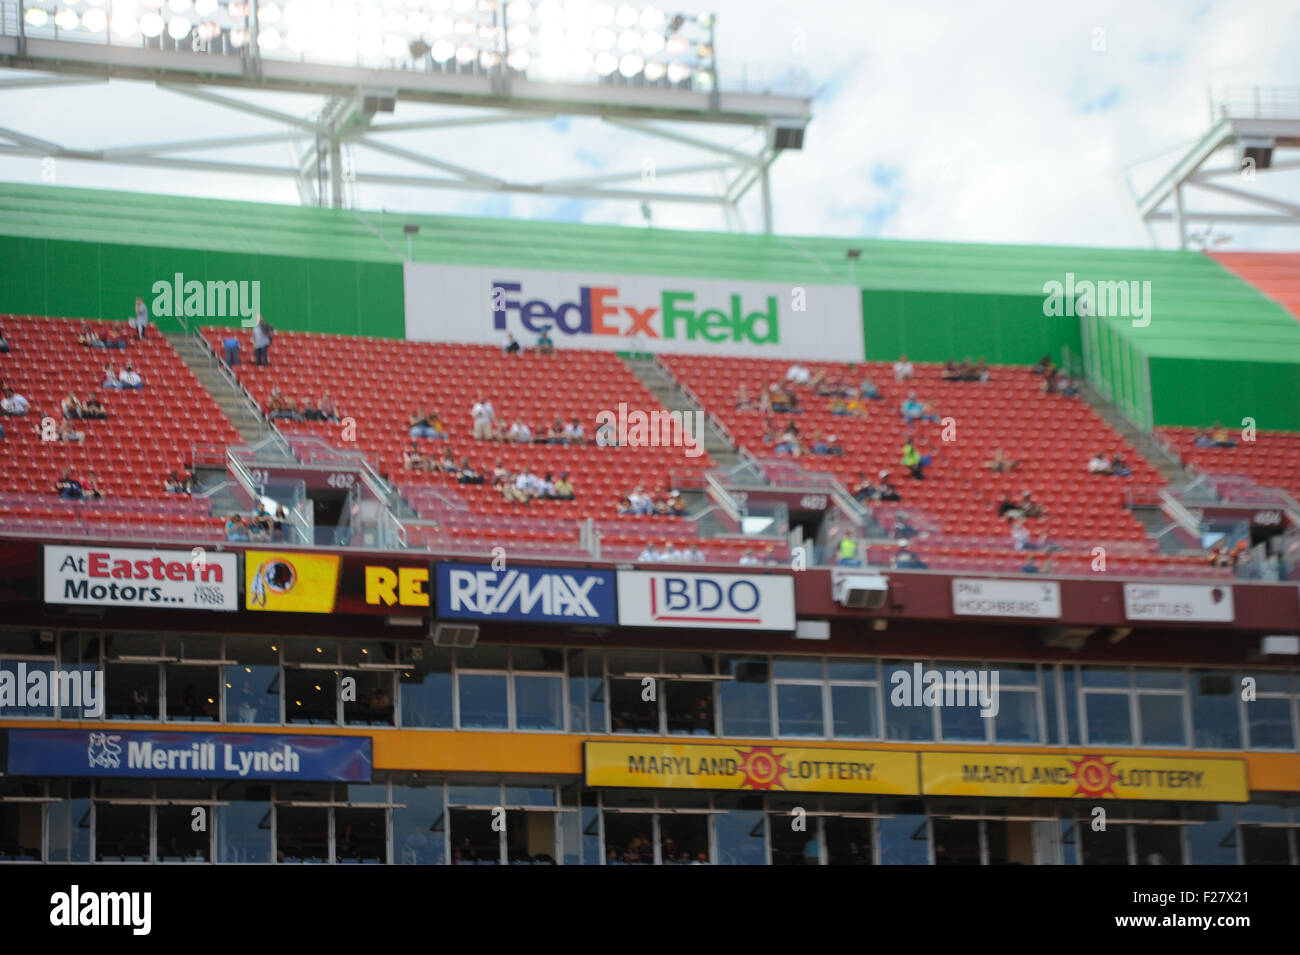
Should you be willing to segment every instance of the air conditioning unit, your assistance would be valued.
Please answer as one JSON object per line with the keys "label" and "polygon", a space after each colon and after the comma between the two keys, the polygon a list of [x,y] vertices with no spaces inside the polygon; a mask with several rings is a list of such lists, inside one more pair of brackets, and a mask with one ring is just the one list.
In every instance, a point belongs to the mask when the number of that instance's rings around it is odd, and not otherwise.
{"label": "air conditioning unit", "polygon": [[888,578],[878,575],[845,575],[836,577],[833,581],[833,599],[842,606],[855,609],[878,609],[884,606],[888,593]]}
{"label": "air conditioning unit", "polygon": [[453,624],[438,623],[434,626],[432,634],[433,641],[436,646],[469,648],[476,645],[479,635],[479,629],[478,625],[461,624],[457,623]]}
{"label": "air conditioning unit", "polygon": [[1300,655],[1300,636],[1290,635],[1265,635],[1261,642],[1261,653],[1265,655]]}
{"label": "air conditioning unit", "polygon": [[772,148],[777,151],[794,150],[802,150],[805,131],[805,124],[797,121],[777,121],[774,125],[772,131]]}

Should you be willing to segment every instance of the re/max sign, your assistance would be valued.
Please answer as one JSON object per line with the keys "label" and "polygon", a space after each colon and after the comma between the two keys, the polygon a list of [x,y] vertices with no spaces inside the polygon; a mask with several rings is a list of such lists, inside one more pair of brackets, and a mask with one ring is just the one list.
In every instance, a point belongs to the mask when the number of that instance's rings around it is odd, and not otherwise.
{"label": "re/max sign", "polygon": [[395,606],[429,608],[430,596],[428,586],[430,574],[428,567],[393,567],[368,565],[364,569],[365,602],[369,605],[387,607]]}

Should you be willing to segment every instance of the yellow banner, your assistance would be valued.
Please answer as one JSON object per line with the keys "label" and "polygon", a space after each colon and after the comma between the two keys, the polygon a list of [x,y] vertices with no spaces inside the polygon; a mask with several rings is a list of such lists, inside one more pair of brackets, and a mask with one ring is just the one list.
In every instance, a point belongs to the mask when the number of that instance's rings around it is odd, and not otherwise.
{"label": "yellow banner", "polygon": [[246,606],[248,610],[317,613],[331,613],[334,608],[341,557],[337,555],[308,554],[293,552],[267,552],[249,550],[245,555],[246,587]]}
{"label": "yellow banner", "polygon": [[915,753],[850,749],[679,744],[648,744],[590,741],[584,744],[585,783],[592,786],[615,787],[850,793],[917,794],[919,781]]}
{"label": "yellow banner", "polygon": [[986,753],[921,753],[922,792],[928,795],[1058,798],[1108,798],[1150,800],[1236,802],[1250,801],[1245,760],[1109,755],[1049,755]]}

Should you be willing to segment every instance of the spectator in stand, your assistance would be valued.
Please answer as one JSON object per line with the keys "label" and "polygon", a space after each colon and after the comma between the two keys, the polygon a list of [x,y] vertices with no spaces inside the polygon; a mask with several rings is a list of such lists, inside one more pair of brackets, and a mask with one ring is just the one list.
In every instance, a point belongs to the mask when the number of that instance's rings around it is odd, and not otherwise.
{"label": "spectator in stand", "polygon": [[754,402],[745,386],[741,384],[738,388],[735,401],[735,410],[738,412],[745,412],[755,410]]}
{"label": "spectator in stand", "polygon": [[812,379],[812,375],[809,369],[803,364],[796,362],[790,366],[786,373],[785,380],[788,385],[801,386],[809,384]]}
{"label": "spectator in stand", "polygon": [[992,458],[986,463],[986,467],[991,471],[995,473],[1007,473],[1016,470],[1021,464],[1021,460],[1008,458],[1000,447],[994,450]]}
{"label": "spectator in stand", "polygon": [[80,415],[82,419],[95,420],[107,420],[107,412],[106,408],[97,396],[97,393],[92,392],[88,397],[86,401],[82,403]]}
{"label": "spectator in stand", "polygon": [[105,389],[117,390],[123,387],[122,383],[114,366],[111,363],[104,366],[102,374],[101,387]]}
{"label": "spectator in stand", "polygon": [[313,406],[310,396],[303,396],[298,407],[299,414],[302,421],[318,421],[322,420],[319,410]]}
{"label": "spectator in stand", "polygon": [[328,392],[324,392],[318,400],[317,407],[323,421],[339,422],[339,414]]}
{"label": "spectator in stand", "polygon": [[525,465],[515,477],[514,486],[523,496],[525,504],[533,498],[542,497],[542,483]]}
{"label": "spectator in stand", "polygon": [[482,485],[484,482],[484,477],[471,466],[468,458],[463,458],[459,467],[457,480],[459,484],[474,485]]}
{"label": "spectator in stand", "polygon": [[103,500],[106,496],[99,483],[94,471],[88,471],[87,477],[83,483],[83,490],[85,495],[88,499],[99,500]]}
{"label": "spectator in stand", "polygon": [[639,562],[660,562],[662,558],[656,550],[652,542],[647,543],[636,559]]}
{"label": "spectator in stand", "polygon": [[504,354],[519,354],[523,351],[520,345],[513,335],[508,333],[505,340],[502,345]]}
{"label": "spectator in stand", "polygon": [[1031,369],[1032,373],[1036,375],[1042,375],[1047,373],[1053,366],[1050,354],[1044,354]]}
{"label": "spectator in stand", "polygon": [[674,489],[668,493],[666,513],[671,516],[684,516],[687,509],[685,501],[681,495],[680,491]]}
{"label": "spectator in stand", "polygon": [[70,392],[62,401],[61,406],[62,410],[62,414],[65,419],[78,419],[82,417],[83,405],[74,393]]}
{"label": "spectator in stand", "polygon": [[518,417],[508,430],[507,435],[509,440],[518,443],[531,443],[532,439],[532,432],[528,425]]}
{"label": "spectator in stand", "polygon": [[3,399],[0,399],[0,411],[7,415],[14,416],[24,416],[30,411],[30,404],[24,395],[17,393],[11,388],[5,387],[3,394]]}
{"label": "spectator in stand", "polygon": [[59,440],[66,442],[77,443],[82,442],[85,438],[84,432],[77,430],[70,421],[63,421],[59,429]]}
{"label": "spectator in stand", "polygon": [[902,465],[907,468],[914,479],[919,480],[924,480],[924,469],[929,463],[928,456],[922,456],[909,439],[903,446],[901,461]]}
{"label": "spectator in stand", "polygon": [[898,547],[891,560],[892,566],[897,569],[928,569],[928,565],[914,552],[910,548],[909,543],[905,540],[900,542]]}
{"label": "spectator in stand", "polygon": [[858,390],[858,396],[863,399],[870,400],[881,400],[883,396],[873,379],[869,376],[864,376]]}
{"label": "spectator in stand", "polygon": [[559,417],[555,417],[545,434],[545,443],[552,444],[561,445],[565,444],[564,425]]}
{"label": "spectator in stand", "polygon": [[570,422],[564,427],[563,434],[565,442],[570,445],[580,445],[585,444],[585,431],[579,420],[576,416],[572,416]]}
{"label": "spectator in stand", "polygon": [[1080,390],[1074,378],[1068,375],[1065,375],[1058,378],[1056,386],[1057,393],[1066,398],[1074,398],[1079,395]]}
{"label": "spectator in stand", "polygon": [[803,453],[796,424],[791,423],[781,435],[774,449],[776,454],[789,454],[796,457]]}
{"label": "spectator in stand", "polygon": [[430,416],[422,407],[418,407],[410,419],[409,426],[409,436],[414,439],[431,439],[435,437],[435,430]]}
{"label": "spectator in stand", "polygon": [[986,382],[990,380],[991,374],[986,363],[985,359],[981,356],[973,368],[971,380],[979,382]]}
{"label": "spectator in stand", "polygon": [[144,387],[141,376],[134,369],[132,363],[128,361],[119,375],[119,379],[124,389],[142,390]]}
{"label": "spectator in stand", "polygon": [[499,489],[506,483],[511,481],[511,476],[509,471],[504,465],[503,459],[497,459],[492,472],[491,479],[491,485],[495,488]]}
{"label": "spectator in stand", "polygon": [[997,507],[997,516],[1000,518],[1017,518],[1023,516],[1017,505],[1012,499],[1009,493],[1004,493],[1002,500]]}
{"label": "spectator in stand", "polygon": [[544,327],[538,337],[536,344],[536,350],[539,355],[553,355],[555,352],[555,346],[549,334],[549,327]]}
{"label": "spectator in stand", "polygon": [[858,543],[855,537],[848,531],[843,531],[837,546],[837,564],[844,566],[861,566],[861,562],[858,557]]}
{"label": "spectator in stand", "polygon": [[908,396],[900,405],[900,413],[905,423],[910,426],[922,417],[924,413],[924,408],[915,391],[911,391]]}
{"label": "spectator in stand", "polygon": [[250,538],[260,541],[271,539],[274,523],[274,519],[263,502],[259,500],[253,515],[247,522]]}
{"label": "spectator in stand", "polygon": [[135,310],[134,323],[137,333],[139,339],[144,341],[149,321],[149,312],[144,300],[142,297],[137,297],[135,304]]}
{"label": "spectator in stand", "polygon": [[848,416],[848,411],[847,404],[842,396],[836,396],[829,402],[829,411],[831,415],[838,416]]}
{"label": "spectator in stand", "polygon": [[964,380],[969,367],[969,359],[960,366],[954,361],[950,359],[945,363],[943,371],[941,373],[941,380],[946,381],[957,381]]}
{"label": "spectator in stand", "polygon": [[96,331],[83,322],[77,339],[78,343],[84,346],[96,348],[106,348],[107,346]]}
{"label": "spectator in stand", "polygon": [[167,493],[189,493],[190,489],[187,482],[180,477],[177,470],[172,470],[169,474],[164,483],[164,488]]}
{"label": "spectator in stand", "polygon": [[[1218,447],[1235,448],[1237,444],[1228,429],[1216,420],[1208,434],[1203,433],[1198,437],[1196,442],[1198,447]],[[1202,443],[1202,435],[1206,441]]]}
{"label": "spectator in stand", "polygon": [[420,452],[416,442],[412,441],[410,445],[404,453],[404,465],[408,470],[417,471],[427,471],[429,467],[428,459]]}
{"label": "spectator in stand", "polygon": [[253,342],[255,350],[255,366],[270,367],[269,352],[275,330],[258,313],[253,330]]}
{"label": "spectator in stand", "polygon": [[1094,474],[1110,474],[1110,463],[1104,453],[1100,452],[1096,452],[1087,465],[1088,472]]}
{"label": "spectator in stand", "polygon": [[907,521],[905,513],[900,510],[895,515],[892,531],[892,536],[898,539],[909,539],[918,535],[919,531]]}
{"label": "spectator in stand", "polygon": [[61,499],[70,500],[80,500],[84,499],[83,485],[75,476],[71,469],[66,469],[63,476],[57,483],[55,489]]}
{"label": "spectator in stand", "polygon": [[568,477],[567,472],[561,472],[559,479],[555,482],[554,489],[554,497],[559,500],[574,500],[576,496],[574,486]]}
{"label": "spectator in stand", "polygon": [[1030,536],[1029,532],[1021,518],[1014,518],[1011,525],[1010,534],[1014,548],[1018,551],[1034,548],[1030,542]]}
{"label": "spectator in stand", "polygon": [[282,398],[282,407],[279,413],[271,415],[271,417],[278,417],[283,419],[297,422],[302,420],[302,416],[294,399],[286,396]]}
{"label": "spectator in stand", "polygon": [[11,349],[2,328],[0,328],[0,354],[6,354],[10,353]]}
{"label": "spectator in stand", "polygon": [[1117,453],[1112,459],[1109,466],[1109,473],[1115,476],[1129,476],[1133,473],[1130,468],[1123,458],[1121,454]]}
{"label": "spectator in stand", "polygon": [[886,470],[879,472],[877,490],[878,499],[882,502],[894,502],[901,501],[901,494],[889,479],[890,472]]}
{"label": "spectator in stand", "polygon": [[861,503],[866,503],[875,500],[878,493],[876,487],[872,484],[863,471],[859,471],[857,481],[852,492],[854,499]]}
{"label": "spectator in stand", "polygon": [[477,440],[491,440],[494,420],[495,420],[495,411],[490,401],[481,398],[473,405],[470,412],[473,422],[473,437]]}
{"label": "spectator in stand", "polygon": [[442,419],[439,412],[435,411],[430,412],[429,423],[433,433],[431,437],[436,440],[444,440],[448,439],[448,435],[445,424]]}
{"label": "spectator in stand", "polygon": [[752,548],[746,548],[743,553],[738,562],[742,566],[756,566],[761,563],[755,554]]}
{"label": "spectator in stand", "polygon": [[893,374],[896,381],[901,382],[911,380],[915,374],[913,364],[908,360],[906,355],[900,355],[900,357],[893,365]]}
{"label": "spectator in stand", "polygon": [[1033,500],[1031,493],[1027,488],[1022,493],[1020,501],[1018,505],[1020,511],[1025,518],[1040,518],[1045,516],[1045,509],[1041,504]]}
{"label": "spectator in stand", "polygon": [[1036,574],[1040,573],[1040,568],[1037,563],[1037,555],[1031,551],[1027,556],[1025,564],[1021,568],[1021,573],[1032,574]]}
{"label": "spectator in stand", "polygon": [[628,501],[633,515],[652,515],[654,511],[654,502],[650,495],[646,493],[643,486],[637,485],[628,496]]}
{"label": "spectator in stand", "polygon": [[225,527],[226,537],[228,541],[235,542],[246,542],[250,540],[250,536],[249,529],[243,517],[233,512],[227,520]]}
{"label": "spectator in stand", "polygon": [[682,554],[682,561],[692,563],[704,563],[707,559],[703,552],[702,553],[694,543],[689,543]]}
{"label": "spectator in stand", "polygon": [[680,562],[682,558],[682,552],[678,550],[671,540],[665,540],[663,546],[660,558],[662,562]]}
{"label": "spectator in stand", "polygon": [[222,345],[224,353],[224,359],[227,366],[234,369],[239,363],[239,353],[240,345],[238,337],[231,331],[222,341]]}

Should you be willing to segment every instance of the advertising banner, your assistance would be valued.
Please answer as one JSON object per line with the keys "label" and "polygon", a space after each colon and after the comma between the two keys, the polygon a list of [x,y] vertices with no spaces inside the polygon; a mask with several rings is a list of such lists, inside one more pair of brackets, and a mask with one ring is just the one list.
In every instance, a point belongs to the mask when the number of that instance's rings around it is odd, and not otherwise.
{"label": "advertising banner", "polygon": [[1234,616],[1233,591],[1230,585],[1209,586],[1178,584],[1124,584],[1125,616],[1130,621],[1233,622]]}
{"label": "advertising banner", "polygon": [[369,737],[232,733],[136,732],[105,728],[88,730],[16,729],[8,731],[7,775],[15,776],[47,776],[278,780],[370,782],[372,766],[372,742]]}
{"label": "advertising banner", "polygon": [[918,794],[917,754],[909,752],[779,746],[740,746],[680,744],[653,744],[589,741],[584,744],[584,771],[587,785],[607,787],[848,793]]}
{"label": "advertising banner", "polygon": [[445,342],[501,344],[510,332],[523,346],[531,346],[545,328],[557,347],[755,357],[856,360],[863,355],[861,291],[850,286],[814,285],[567,272],[407,263],[404,272],[407,339]]}
{"label": "advertising banner", "polygon": [[1052,581],[1016,581],[997,579],[954,579],[952,583],[953,613],[958,616],[979,616],[1057,619],[1061,618],[1060,584]]}
{"label": "advertising banner", "polygon": [[546,623],[613,624],[617,622],[615,576],[611,571],[545,566],[523,566],[498,571],[485,564],[441,563],[437,565],[437,616],[442,619],[493,620]]}
{"label": "advertising banner", "polygon": [[922,792],[927,795],[1050,798],[1098,798],[1222,802],[1249,802],[1245,760],[1099,755],[1051,755],[968,752],[964,753],[921,753]]}
{"label": "advertising banner", "polygon": [[44,594],[46,603],[158,609],[195,609],[219,611],[237,611],[237,556],[196,548],[192,551],[46,545],[44,549]]}
{"label": "advertising banner", "polygon": [[793,631],[795,627],[794,581],[790,575],[751,575],[698,573],[667,571],[618,571],[619,623],[625,626]]}

